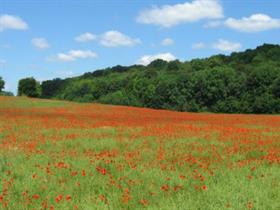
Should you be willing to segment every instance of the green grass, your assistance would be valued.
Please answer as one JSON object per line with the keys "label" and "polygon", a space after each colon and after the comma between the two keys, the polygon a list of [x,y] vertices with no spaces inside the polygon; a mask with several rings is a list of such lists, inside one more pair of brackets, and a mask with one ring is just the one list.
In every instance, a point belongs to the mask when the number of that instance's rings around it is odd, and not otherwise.
{"label": "green grass", "polygon": [[[266,210],[280,210],[280,179],[279,154],[280,143],[278,139],[267,146],[257,146],[255,142],[243,144],[230,140],[226,137],[220,141],[216,137],[217,130],[213,130],[212,137],[204,138],[200,136],[201,132],[207,132],[201,129],[196,137],[187,135],[179,138],[174,138],[168,134],[157,134],[142,137],[140,133],[148,128],[139,124],[125,127],[117,125],[113,117],[118,113],[114,108],[103,107],[99,105],[82,105],[57,101],[33,100],[25,98],[5,98],[0,105],[0,196],[4,194],[4,198],[0,203],[0,209],[17,210],[42,209],[42,202],[47,201],[48,207],[53,206],[55,210],[79,209],[84,210],[107,210],[124,209],[135,210],[140,209],[171,210],[175,209],[190,210],[219,210],[225,209],[236,210],[243,209]],[[17,109],[21,115],[15,116],[6,112],[6,108]],[[84,111],[85,106],[90,111],[88,117],[81,116],[77,110]],[[50,113],[59,115],[49,119],[47,124],[44,113]],[[95,127],[95,121],[106,122],[104,126]],[[59,107],[65,109],[61,116],[54,108]],[[59,194],[63,194],[63,199],[58,202],[54,201]],[[230,152],[236,143],[239,147],[236,152]],[[112,125],[107,125],[110,120],[107,115],[112,113]],[[106,174],[99,173],[97,168],[106,169]],[[272,161],[264,159],[270,152],[272,157]],[[32,198],[35,194],[39,194],[39,199]],[[66,200],[67,195],[71,195],[71,201]],[[147,201],[147,205],[141,204],[141,200]],[[43,108],[36,112],[32,112],[38,107]],[[70,123],[73,119],[81,124]],[[255,133],[251,133],[247,138],[254,137]],[[273,135],[279,134],[278,130],[274,130]],[[34,147],[25,146],[27,145],[37,143]],[[162,190],[163,186],[167,186],[168,190]],[[270,135],[264,134],[258,134],[264,137]],[[97,113],[100,118],[93,117]],[[83,177],[83,170],[87,173]],[[208,188],[202,191],[203,186]],[[26,195],[22,194],[27,191]]]}

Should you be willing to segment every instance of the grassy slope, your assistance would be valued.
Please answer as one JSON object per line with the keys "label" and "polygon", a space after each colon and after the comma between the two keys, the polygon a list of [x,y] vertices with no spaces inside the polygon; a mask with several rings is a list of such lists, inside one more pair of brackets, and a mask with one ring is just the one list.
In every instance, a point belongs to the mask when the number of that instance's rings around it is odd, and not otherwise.
{"label": "grassy slope", "polygon": [[280,155],[280,116],[194,114],[126,107],[91,104],[79,104],[66,102],[20,98],[0,97],[0,209],[42,209],[44,205],[49,209],[144,209],[242,209],[280,209],[279,199],[280,195]]}

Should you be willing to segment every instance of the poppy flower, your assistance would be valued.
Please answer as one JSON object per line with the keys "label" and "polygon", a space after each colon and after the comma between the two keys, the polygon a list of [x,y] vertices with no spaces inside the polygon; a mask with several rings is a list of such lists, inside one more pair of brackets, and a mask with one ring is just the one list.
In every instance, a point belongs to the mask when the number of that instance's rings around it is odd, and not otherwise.
{"label": "poppy flower", "polygon": [[200,188],[205,191],[209,188],[205,185],[204,185]]}
{"label": "poppy flower", "polygon": [[63,197],[62,193],[61,195],[60,193],[55,199],[56,204],[57,203],[61,201]]}
{"label": "poppy flower", "polygon": [[142,199],[138,202],[141,204],[145,206],[149,204],[148,200],[144,199]]}
{"label": "poppy flower", "polygon": [[66,198],[67,201],[71,201],[71,195],[67,195]]}
{"label": "poppy flower", "polygon": [[31,197],[34,197],[32,198],[36,200],[40,198],[39,194],[35,194]]}

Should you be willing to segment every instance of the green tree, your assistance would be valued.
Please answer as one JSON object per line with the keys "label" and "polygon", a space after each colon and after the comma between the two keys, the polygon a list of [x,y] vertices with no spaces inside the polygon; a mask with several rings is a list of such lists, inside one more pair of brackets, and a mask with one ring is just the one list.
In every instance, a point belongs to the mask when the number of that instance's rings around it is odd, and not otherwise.
{"label": "green tree", "polygon": [[87,73],[81,76],[62,80],[58,79],[43,82],[41,86],[42,90],[42,97],[47,98],[56,98],[84,102],[95,101],[105,103],[118,104],[184,111],[188,111],[199,112],[204,111],[234,113],[280,113],[280,46],[264,44],[256,49],[233,53],[229,56],[225,55],[215,55],[208,58],[198,59],[182,62],[178,60],[169,62],[164,61],[159,59],[152,62],[147,66],[140,65],[126,66],[117,66]]}
{"label": "green tree", "polygon": [[18,84],[18,96],[38,97],[40,96],[40,86],[39,82],[34,79],[33,77],[28,77],[30,78],[25,78],[20,80]]}
{"label": "green tree", "polygon": [[171,61],[168,63],[167,70],[170,71],[178,71],[180,68],[180,61],[178,60],[173,60],[175,61]]}
{"label": "green tree", "polygon": [[148,67],[157,68],[155,69],[161,70],[165,69],[168,63],[167,61],[161,59],[157,59],[153,61],[148,65]]}
{"label": "green tree", "polygon": [[64,81],[58,78],[56,78],[56,79],[44,81],[42,82],[41,87],[42,94],[40,95],[44,98],[50,98],[56,95],[62,86],[64,82],[62,82]]}
{"label": "green tree", "polygon": [[277,97],[280,98],[280,76],[278,76],[278,78],[274,80],[273,84],[272,85],[272,92],[276,98]]}
{"label": "green tree", "polygon": [[256,113],[276,113],[280,111],[278,108],[279,108],[279,104],[278,106],[279,101],[276,100],[272,95],[268,93],[265,93],[261,95],[256,97],[254,102],[252,106],[253,106],[253,112]]}
{"label": "green tree", "polygon": [[106,94],[108,95],[103,96],[100,98],[100,102],[108,104],[126,105],[128,105],[130,104],[130,101],[128,95],[123,91],[119,90],[117,91],[112,93]]}
{"label": "green tree", "polygon": [[2,92],[3,88],[4,90],[5,83],[3,79],[2,78],[1,76],[0,79],[0,92]]}

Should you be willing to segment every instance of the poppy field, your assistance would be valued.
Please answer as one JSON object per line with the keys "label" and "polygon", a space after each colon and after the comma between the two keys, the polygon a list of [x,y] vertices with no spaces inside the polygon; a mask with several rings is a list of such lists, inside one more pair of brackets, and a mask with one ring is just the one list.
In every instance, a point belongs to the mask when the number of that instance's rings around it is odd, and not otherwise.
{"label": "poppy field", "polygon": [[186,113],[130,107],[93,104],[81,104],[68,102],[0,96],[0,209],[19,210],[70,210],[142,209],[183,210],[209,209],[213,210],[226,209],[250,209],[275,210],[280,209],[280,115],[252,115],[197,113]]}

